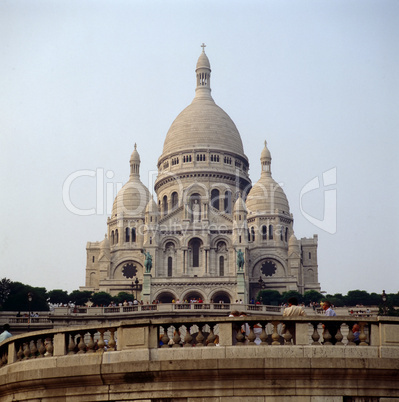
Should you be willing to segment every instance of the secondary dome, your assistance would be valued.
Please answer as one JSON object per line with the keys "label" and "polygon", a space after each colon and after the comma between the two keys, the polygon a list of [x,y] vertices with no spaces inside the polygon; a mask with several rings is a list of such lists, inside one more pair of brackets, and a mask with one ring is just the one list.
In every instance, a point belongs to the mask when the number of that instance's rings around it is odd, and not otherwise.
{"label": "secondary dome", "polygon": [[211,71],[208,57],[203,51],[198,60],[196,71],[197,84],[195,96],[191,104],[182,111],[173,122],[167,134],[164,142],[162,158],[169,154],[184,151],[192,152],[193,149],[202,149],[206,148],[234,153],[239,155],[247,159],[245,155],[241,138],[237,128],[234,123],[225,111],[216,105],[211,95],[210,80],[210,75]]}
{"label": "secondary dome", "polygon": [[248,194],[246,201],[246,206],[251,213],[268,214],[275,213],[277,209],[279,213],[289,214],[289,204],[286,196],[280,185],[271,177],[271,154],[267,147],[266,140],[265,142],[265,146],[261,154],[261,161],[262,169],[261,178],[254,185]]}
{"label": "secondary dome", "polygon": [[133,154],[130,159],[130,175],[129,180],[118,193],[114,201],[111,216],[113,218],[121,214],[134,217],[139,216],[143,216],[150,197],[150,193],[146,186],[141,182],[139,173],[140,163],[140,157],[135,143]]}

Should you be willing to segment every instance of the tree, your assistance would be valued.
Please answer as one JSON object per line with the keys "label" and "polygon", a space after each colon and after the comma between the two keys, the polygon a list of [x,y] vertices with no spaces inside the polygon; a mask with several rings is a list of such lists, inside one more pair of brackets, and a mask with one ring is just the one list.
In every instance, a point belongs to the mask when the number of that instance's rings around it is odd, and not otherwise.
{"label": "tree", "polygon": [[117,303],[122,303],[126,300],[127,301],[134,301],[134,296],[132,294],[125,292],[121,292],[113,299],[117,299],[114,301]]}
{"label": "tree", "polygon": [[82,306],[86,304],[91,298],[92,294],[92,292],[88,291],[83,291],[75,290],[69,294],[69,300],[76,305]]}
{"label": "tree", "polygon": [[353,290],[348,292],[346,298],[345,296],[345,301],[347,306],[366,305],[371,305],[373,304],[372,299],[369,294],[369,293],[363,290]]}
{"label": "tree", "polygon": [[281,302],[281,294],[276,290],[262,290],[258,293],[257,297],[257,301],[261,301],[262,304],[267,305],[279,305]]}
{"label": "tree", "polygon": [[10,293],[11,280],[6,278],[2,278],[0,281],[0,305],[3,305],[4,303],[7,299]]}
{"label": "tree", "polygon": [[113,299],[113,297],[109,294],[105,292],[97,292],[99,293],[94,293],[94,294],[91,299],[93,305],[102,306],[108,306]]}
{"label": "tree", "polygon": [[303,302],[303,296],[298,291],[290,290],[282,293],[281,300],[282,298],[283,302],[288,302],[288,299],[292,297],[295,297],[298,301],[299,304]]}
{"label": "tree", "polygon": [[70,300],[67,291],[64,291],[59,289],[55,289],[48,292],[48,298],[50,299],[49,301],[53,304],[57,304],[61,303],[62,304],[67,304]]}
{"label": "tree", "polygon": [[[32,287],[18,282],[10,282],[10,293],[8,297],[3,306],[4,311],[48,311],[49,309],[47,302],[47,294],[45,288]],[[32,302],[29,302],[28,297],[28,293],[30,293],[32,298]]]}
{"label": "tree", "polygon": [[319,302],[323,299],[323,295],[320,293],[314,290],[309,290],[304,293],[303,300],[305,304],[305,305],[309,305],[312,302]]}

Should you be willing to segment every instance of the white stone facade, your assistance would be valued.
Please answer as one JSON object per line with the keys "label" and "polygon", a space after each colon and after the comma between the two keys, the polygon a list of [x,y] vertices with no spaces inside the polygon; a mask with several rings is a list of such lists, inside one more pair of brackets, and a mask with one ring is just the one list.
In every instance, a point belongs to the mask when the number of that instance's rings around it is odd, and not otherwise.
{"label": "white stone facade", "polygon": [[[138,298],[145,302],[157,299],[163,302],[196,298],[208,302],[233,302],[241,300],[245,303],[256,296],[260,288],[259,278],[263,278],[263,287],[280,291],[296,290],[302,293],[313,289],[319,291],[317,253],[317,236],[296,240],[293,229],[293,219],[284,191],[273,179],[271,173],[271,155],[266,143],[261,155],[262,176],[253,187],[248,174],[249,163],[244,151],[241,137],[233,121],[214,101],[211,95],[210,81],[211,71],[208,58],[203,51],[198,60],[196,70],[197,85],[194,100],[173,122],[166,136],[162,154],[158,160],[158,176],[155,183],[156,203],[151,197],[150,193],[139,179],[140,158],[135,146],[130,162],[130,177],[115,199],[111,216],[107,219],[108,233],[104,241],[87,243],[86,285],[80,290],[104,291],[115,295],[122,291],[132,292],[134,279],[139,279]],[[146,273],[144,251],[152,256],[152,269]],[[244,254],[243,270],[237,267],[237,253],[240,249]]]}

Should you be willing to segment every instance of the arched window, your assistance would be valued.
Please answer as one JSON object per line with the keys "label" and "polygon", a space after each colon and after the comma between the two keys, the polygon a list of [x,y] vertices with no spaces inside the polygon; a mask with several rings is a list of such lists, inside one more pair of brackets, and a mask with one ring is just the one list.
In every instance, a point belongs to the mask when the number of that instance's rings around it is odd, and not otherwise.
{"label": "arched window", "polygon": [[169,256],[168,259],[168,277],[172,277],[172,272],[173,260],[171,256]]}
{"label": "arched window", "polygon": [[267,227],[268,226],[264,225],[262,227],[262,240],[267,240]]}
{"label": "arched window", "polygon": [[130,240],[130,228],[126,228],[125,231],[125,242],[129,242]]}
{"label": "arched window", "polygon": [[172,195],[172,209],[173,209],[177,208],[178,204],[178,196],[177,192],[173,192]]}
{"label": "arched window", "polygon": [[248,242],[252,241],[251,240],[251,236],[250,231],[251,230],[247,229],[247,232]]}
{"label": "arched window", "polygon": [[286,228],[285,231],[285,242],[289,241],[288,240],[288,228]]}
{"label": "arched window", "polygon": [[273,238],[273,225],[269,225],[269,239],[272,240]]}
{"label": "arched window", "polygon": [[219,200],[220,194],[218,189],[213,189],[211,192],[211,204],[215,209],[219,210]]}
{"label": "arched window", "polygon": [[115,244],[115,235],[113,230],[111,233],[111,243],[114,244]]}
{"label": "arched window", "polygon": [[200,245],[200,240],[198,239],[192,239],[190,243],[191,247],[192,257],[192,266],[195,267],[199,267],[199,263]]}
{"label": "arched window", "polygon": [[167,215],[168,211],[168,200],[166,194],[163,198],[163,214],[166,215]]}
{"label": "arched window", "polygon": [[283,233],[284,229],[282,225],[280,225],[279,229],[280,227],[280,240],[283,241]]}
{"label": "arched window", "polygon": [[251,238],[254,243],[255,240],[255,231],[254,227],[251,227]]}
{"label": "arched window", "polygon": [[92,257],[92,261],[94,264],[95,260],[95,256]]}
{"label": "arched window", "polygon": [[131,240],[134,244],[136,241],[136,229],[134,228],[132,228],[132,238]]}
{"label": "arched window", "polygon": [[117,245],[119,242],[119,236],[118,229],[116,229],[115,232],[115,241]]}
{"label": "arched window", "polygon": [[219,276],[224,276],[224,258],[225,257],[221,256],[219,258]]}
{"label": "arched window", "polygon": [[232,211],[232,194],[230,190],[227,190],[224,195],[224,211],[227,213],[231,213]]}

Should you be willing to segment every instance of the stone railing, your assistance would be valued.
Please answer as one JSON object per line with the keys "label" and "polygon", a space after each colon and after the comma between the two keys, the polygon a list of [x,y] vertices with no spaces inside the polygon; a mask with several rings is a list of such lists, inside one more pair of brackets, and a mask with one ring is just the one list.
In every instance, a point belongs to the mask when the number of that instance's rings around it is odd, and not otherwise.
{"label": "stone railing", "polygon": [[[399,396],[399,384],[397,380],[399,365],[399,319],[391,317],[313,317],[285,318],[280,315],[241,317],[181,317],[128,320],[99,325],[85,325],[32,332],[11,337],[0,344],[0,400],[9,401],[16,400],[34,402],[39,400],[72,402],[79,401],[107,400],[132,401],[202,402],[206,399],[221,402],[242,401],[255,402],[271,400],[299,402],[306,401],[388,401]],[[351,329],[356,322],[360,325],[359,345],[354,342]],[[279,399],[272,399],[277,395],[285,395]]]}
{"label": "stone railing", "polygon": [[[134,347],[149,348],[231,346],[271,347],[280,345],[291,346],[345,346],[349,347],[366,346],[391,346],[398,347],[397,355],[399,351],[399,320],[391,317],[362,318],[308,317],[287,318],[279,316],[264,316],[260,317],[226,317],[155,319],[148,320],[144,319],[121,322],[117,325],[98,325],[74,327],[47,331],[38,331],[9,338],[0,345],[1,366],[29,359],[67,355],[91,353],[102,353]],[[355,343],[352,328],[356,322],[360,326],[359,341]]]}

